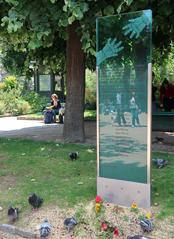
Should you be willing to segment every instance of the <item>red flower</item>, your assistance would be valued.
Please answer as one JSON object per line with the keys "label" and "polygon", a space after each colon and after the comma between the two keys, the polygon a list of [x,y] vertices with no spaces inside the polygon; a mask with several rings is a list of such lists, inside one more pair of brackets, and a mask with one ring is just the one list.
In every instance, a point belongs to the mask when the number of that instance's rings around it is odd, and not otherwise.
{"label": "red flower", "polygon": [[108,227],[107,223],[103,222],[101,223],[101,227],[103,231],[107,231]]}
{"label": "red flower", "polygon": [[95,200],[97,204],[98,203],[101,203],[102,201],[101,197],[97,195]]}
{"label": "red flower", "polygon": [[113,233],[114,235],[114,237],[118,237],[119,236],[119,232],[118,228],[115,228]]}

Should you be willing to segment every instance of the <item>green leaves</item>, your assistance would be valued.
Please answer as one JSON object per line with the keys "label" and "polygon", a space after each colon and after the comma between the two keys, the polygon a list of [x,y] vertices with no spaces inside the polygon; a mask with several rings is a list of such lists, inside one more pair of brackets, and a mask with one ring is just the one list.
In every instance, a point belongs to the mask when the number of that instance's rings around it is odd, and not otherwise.
{"label": "green leaves", "polygon": [[17,6],[19,2],[16,0],[5,0],[6,2],[15,6]]}
{"label": "green leaves", "polygon": [[131,5],[134,0],[124,0],[124,2],[123,0],[119,6],[118,5],[117,11],[118,15],[120,13],[122,9],[124,4],[125,4],[129,6]]}
{"label": "green leaves", "polygon": [[114,7],[110,5],[108,5],[104,10],[104,15],[114,15],[114,11],[115,13],[114,8]]}
{"label": "green leaves", "polygon": [[124,0],[124,1],[128,6],[132,4],[131,3],[134,1],[132,0]]}
{"label": "green leaves", "polygon": [[50,0],[50,2],[54,4],[57,0]]}
{"label": "green leaves", "polygon": [[15,32],[23,26],[23,22],[22,22],[25,17],[21,15],[16,11],[13,8],[9,10],[8,15],[8,16],[3,17],[1,21],[2,21],[1,26],[3,26],[3,28],[6,24],[7,25],[7,29],[9,33]]}
{"label": "green leaves", "polygon": [[87,3],[83,1],[83,2],[74,1],[70,0],[65,0],[65,5],[63,7],[63,11],[67,13],[66,17],[68,17],[68,23],[71,24],[76,20],[80,20],[84,17],[84,13],[88,11],[89,7]]}

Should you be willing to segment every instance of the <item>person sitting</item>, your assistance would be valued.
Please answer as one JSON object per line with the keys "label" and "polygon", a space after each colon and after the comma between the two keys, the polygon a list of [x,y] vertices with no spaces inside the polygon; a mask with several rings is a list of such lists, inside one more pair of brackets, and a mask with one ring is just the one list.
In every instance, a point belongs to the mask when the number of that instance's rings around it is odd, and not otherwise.
{"label": "person sitting", "polygon": [[160,88],[160,106],[162,109],[163,107],[165,111],[169,111],[170,112],[174,107],[174,87],[171,83],[170,84],[166,78],[165,78]]}
{"label": "person sitting", "polygon": [[52,94],[51,97],[51,106],[50,106],[46,108],[51,110],[53,115],[53,120],[55,124],[56,121],[56,115],[59,115],[59,111],[61,107],[61,104],[59,99],[58,98],[57,94]]}

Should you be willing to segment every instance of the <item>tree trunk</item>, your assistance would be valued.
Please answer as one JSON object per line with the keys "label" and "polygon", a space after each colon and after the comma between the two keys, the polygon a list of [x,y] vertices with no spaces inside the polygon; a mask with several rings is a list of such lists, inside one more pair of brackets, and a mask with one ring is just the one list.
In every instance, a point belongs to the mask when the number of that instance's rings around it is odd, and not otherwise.
{"label": "tree trunk", "polygon": [[147,112],[147,75],[148,71],[147,66],[148,64],[147,59],[148,51],[147,47],[140,43],[136,45],[135,52],[135,59],[134,66],[136,74],[136,80],[137,96],[142,112]]}
{"label": "tree trunk", "polygon": [[78,26],[78,22],[74,22],[73,24],[69,26],[68,30],[67,51],[67,56],[66,54],[67,62],[67,73],[66,92],[67,98],[66,96],[65,116],[63,136],[65,141],[70,142],[83,142],[85,138],[84,131],[84,107],[85,85],[85,57],[80,40],[80,37],[77,35],[76,30]]}

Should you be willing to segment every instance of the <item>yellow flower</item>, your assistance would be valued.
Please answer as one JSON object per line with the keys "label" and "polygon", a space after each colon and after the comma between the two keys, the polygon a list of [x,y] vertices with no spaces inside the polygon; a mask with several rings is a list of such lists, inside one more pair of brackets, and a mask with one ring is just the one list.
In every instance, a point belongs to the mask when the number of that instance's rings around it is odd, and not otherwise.
{"label": "yellow flower", "polygon": [[137,203],[135,202],[134,201],[131,205],[132,210],[133,209],[137,209]]}
{"label": "yellow flower", "polygon": [[101,204],[100,203],[96,203],[95,206],[95,210],[97,214],[99,212],[101,208]]}
{"label": "yellow flower", "polygon": [[145,217],[148,219],[151,219],[152,217],[152,216],[151,212],[147,212]]}

